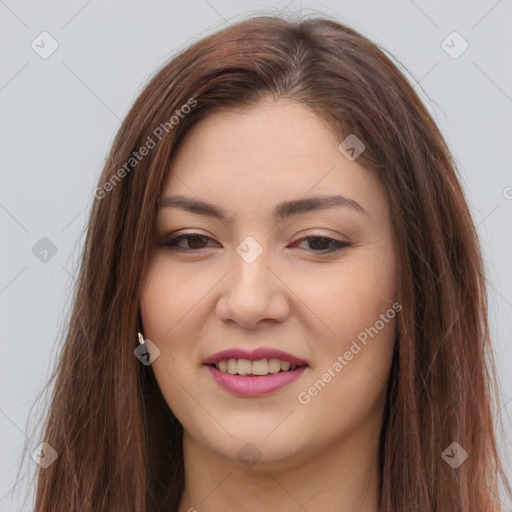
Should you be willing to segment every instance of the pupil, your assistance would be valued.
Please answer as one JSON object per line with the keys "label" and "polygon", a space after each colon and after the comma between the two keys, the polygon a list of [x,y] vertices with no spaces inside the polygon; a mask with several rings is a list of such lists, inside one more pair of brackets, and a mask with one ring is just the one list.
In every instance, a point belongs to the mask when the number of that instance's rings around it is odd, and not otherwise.
{"label": "pupil", "polygon": [[[314,248],[321,250],[328,248],[329,242],[327,239],[320,237],[313,237],[310,241],[310,247],[311,245],[313,249]],[[318,247],[319,244],[321,246],[319,247]],[[315,245],[317,245],[317,246],[316,248]]]}
{"label": "pupil", "polygon": [[[206,237],[200,235],[196,235],[189,238],[189,246],[192,248],[202,248],[201,245],[201,239],[204,244],[204,242]],[[199,243],[200,247],[197,247],[194,245],[194,241],[196,241],[196,243],[199,239]]]}

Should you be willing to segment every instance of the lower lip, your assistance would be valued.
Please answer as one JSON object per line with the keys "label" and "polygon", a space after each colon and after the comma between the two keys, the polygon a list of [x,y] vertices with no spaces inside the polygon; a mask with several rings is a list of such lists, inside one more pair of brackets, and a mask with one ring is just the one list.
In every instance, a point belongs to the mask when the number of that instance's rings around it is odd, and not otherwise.
{"label": "lower lip", "polygon": [[233,375],[226,372],[223,372],[212,366],[208,366],[208,369],[215,380],[222,388],[234,394],[242,396],[261,396],[269,394],[282,388],[299,378],[306,370],[307,366],[302,366],[294,370],[261,376],[249,376]]}

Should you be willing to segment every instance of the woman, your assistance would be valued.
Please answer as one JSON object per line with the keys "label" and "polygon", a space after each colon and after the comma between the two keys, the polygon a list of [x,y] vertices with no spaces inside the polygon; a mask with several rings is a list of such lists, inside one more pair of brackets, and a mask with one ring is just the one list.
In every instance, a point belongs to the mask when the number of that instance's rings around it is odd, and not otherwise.
{"label": "woman", "polygon": [[499,511],[498,482],[504,476],[498,456],[491,411],[493,368],[485,359],[490,353],[483,266],[475,229],[448,150],[436,125],[405,78],[375,44],[340,22],[318,18],[290,21],[276,17],[254,17],[206,37],[167,63],[143,90],[118,133],[96,190],[71,321],[57,371],[53,398],[43,438],[59,455],[49,467],[39,470],[37,494],[38,511],[168,511],[269,510],[425,512]]}

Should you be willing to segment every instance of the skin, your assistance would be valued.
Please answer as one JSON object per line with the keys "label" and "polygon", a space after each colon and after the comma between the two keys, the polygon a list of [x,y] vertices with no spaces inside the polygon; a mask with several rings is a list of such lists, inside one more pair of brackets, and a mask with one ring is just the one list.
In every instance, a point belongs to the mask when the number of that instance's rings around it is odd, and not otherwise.
{"label": "skin", "polygon": [[[186,486],[178,512],[197,511],[361,511],[378,511],[378,444],[396,327],[396,317],[386,323],[339,372],[331,370],[339,355],[343,356],[360,333],[371,326],[397,301],[396,267],[388,202],[376,174],[344,156],[338,148],[340,141],[323,121],[304,105],[289,99],[266,99],[256,107],[241,111],[219,111],[206,116],[188,132],[175,156],[161,198],[177,193],[216,204],[234,217],[226,222],[169,206],[159,209],[154,249],[142,283],[140,306],[145,336],[162,351],[151,365],[166,401],[183,426]],[[219,387],[202,362],[216,352],[233,347],[254,348],[263,346],[277,348],[307,360],[309,367],[298,380],[265,397],[238,397]],[[270,216],[275,204],[285,200],[338,193],[355,201],[367,211],[367,215],[347,206],[338,206],[286,218],[276,224]],[[235,250],[250,235],[264,250],[253,263],[246,262]],[[330,368],[334,377],[306,404],[297,400]],[[178,252],[161,244],[169,236],[197,233],[210,239],[182,240],[179,245],[190,252]],[[236,453],[249,442],[256,446],[260,459],[250,468]],[[312,235],[351,243],[338,253],[324,254],[330,243],[304,239]]]}

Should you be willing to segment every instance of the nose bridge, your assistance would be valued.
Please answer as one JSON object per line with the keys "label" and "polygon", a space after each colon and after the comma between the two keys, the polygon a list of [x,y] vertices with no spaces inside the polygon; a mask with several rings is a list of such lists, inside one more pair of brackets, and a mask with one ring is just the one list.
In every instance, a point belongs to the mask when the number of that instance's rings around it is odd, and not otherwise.
{"label": "nose bridge", "polygon": [[232,292],[242,294],[238,299],[245,298],[246,302],[256,304],[257,301],[261,301],[268,297],[270,283],[269,274],[272,275],[268,268],[269,263],[269,251],[252,236],[247,236],[236,248],[236,256],[234,259],[234,274],[230,288]]}
{"label": "nose bridge", "polygon": [[233,269],[217,306],[219,318],[225,320],[230,319],[246,326],[253,326],[263,319],[270,319],[281,320],[287,315],[287,302],[280,281],[268,267],[272,267],[268,251],[254,237],[247,237],[236,248],[236,253],[233,259]]}

